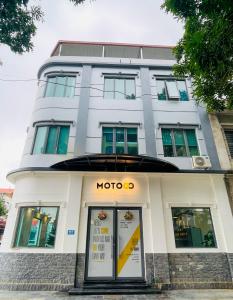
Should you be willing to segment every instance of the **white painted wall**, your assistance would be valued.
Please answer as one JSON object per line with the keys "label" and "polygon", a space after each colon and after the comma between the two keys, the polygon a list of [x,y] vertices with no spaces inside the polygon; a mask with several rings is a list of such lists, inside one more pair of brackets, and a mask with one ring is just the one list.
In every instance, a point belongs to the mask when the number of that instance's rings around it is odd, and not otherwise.
{"label": "white painted wall", "polygon": [[[1,248],[1,252],[32,252],[45,253],[49,252],[66,253],[86,253],[86,238],[88,206],[137,206],[142,207],[143,221],[144,246],[145,252],[151,253],[208,252],[233,252],[233,238],[231,232],[233,222],[227,194],[222,175],[198,174],[163,174],[107,173],[101,172],[97,173],[59,172],[23,172],[11,176],[16,182],[16,187]],[[52,205],[60,207],[55,248],[54,249],[12,248],[19,210],[20,206],[38,206]],[[210,207],[218,248],[175,248],[175,244],[171,211],[171,207]],[[97,190],[96,185],[97,181],[102,182],[106,181],[115,182],[134,182],[135,190]],[[67,236],[67,229],[75,229],[75,236]]]}

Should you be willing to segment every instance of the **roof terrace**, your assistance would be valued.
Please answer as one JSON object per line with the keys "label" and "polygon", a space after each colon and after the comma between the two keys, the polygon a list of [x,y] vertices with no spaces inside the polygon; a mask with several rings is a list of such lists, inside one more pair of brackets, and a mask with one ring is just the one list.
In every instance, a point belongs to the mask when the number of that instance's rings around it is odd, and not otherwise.
{"label": "roof terrace", "polygon": [[113,43],[99,42],[88,42],[66,41],[59,41],[52,52],[51,56],[80,56],[97,57],[120,58],[145,59],[153,59],[174,60],[175,58],[172,52],[173,46],[152,45],[136,44]]}

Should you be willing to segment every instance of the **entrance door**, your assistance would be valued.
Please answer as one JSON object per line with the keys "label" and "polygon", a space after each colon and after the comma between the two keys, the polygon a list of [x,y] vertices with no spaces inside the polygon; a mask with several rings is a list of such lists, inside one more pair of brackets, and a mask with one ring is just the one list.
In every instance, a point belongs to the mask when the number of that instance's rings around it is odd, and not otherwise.
{"label": "entrance door", "polygon": [[107,207],[103,208],[93,207],[89,209],[88,221],[87,242],[85,279],[88,280],[133,281],[139,281],[144,279],[143,241],[142,236],[141,208],[113,208]]}

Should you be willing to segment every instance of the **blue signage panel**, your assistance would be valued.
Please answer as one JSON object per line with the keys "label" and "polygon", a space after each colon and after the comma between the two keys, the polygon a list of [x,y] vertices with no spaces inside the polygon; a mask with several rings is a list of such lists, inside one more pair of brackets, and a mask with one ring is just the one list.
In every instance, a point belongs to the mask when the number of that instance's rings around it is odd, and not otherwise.
{"label": "blue signage panel", "polygon": [[75,235],[75,230],[73,229],[68,229],[67,232],[68,235]]}

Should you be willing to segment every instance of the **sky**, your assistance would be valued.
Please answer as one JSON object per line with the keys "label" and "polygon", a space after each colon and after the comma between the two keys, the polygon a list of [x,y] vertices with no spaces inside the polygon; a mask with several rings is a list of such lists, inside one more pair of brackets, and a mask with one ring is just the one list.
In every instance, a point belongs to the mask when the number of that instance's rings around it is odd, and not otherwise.
{"label": "sky", "polygon": [[[25,141],[27,128],[30,124],[30,119],[34,104],[37,87],[37,81],[32,79],[36,79],[38,69],[50,55],[58,40],[65,40],[103,42],[111,42],[162,45],[175,45],[182,36],[183,30],[183,26],[174,19],[172,15],[165,13],[160,7],[164,0],[88,0],[83,4],[75,6],[68,0],[46,0],[36,1],[30,0],[29,5],[39,2],[45,14],[43,22],[37,24],[37,34],[33,39],[34,47],[33,51],[22,55],[14,54],[8,46],[0,44],[0,60],[2,64],[0,68],[0,141],[0,188],[7,187],[14,187],[6,178],[7,173],[19,167]],[[30,81],[14,81],[17,80],[29,80]]]}

